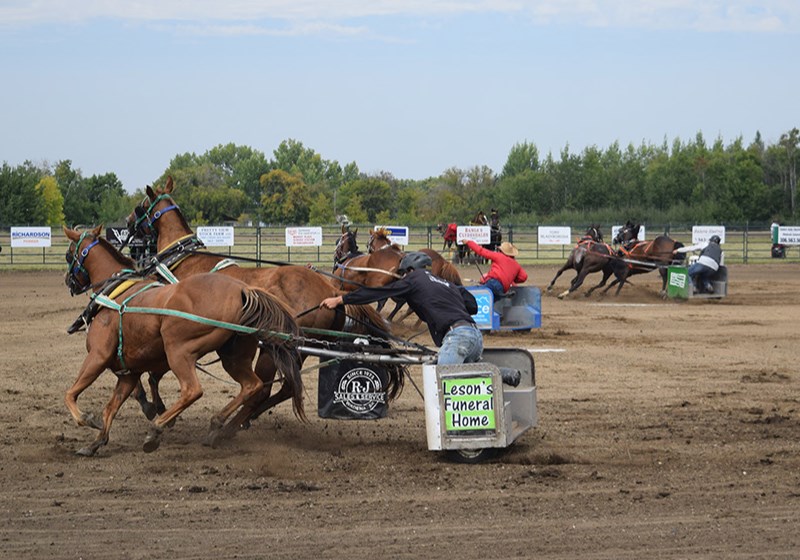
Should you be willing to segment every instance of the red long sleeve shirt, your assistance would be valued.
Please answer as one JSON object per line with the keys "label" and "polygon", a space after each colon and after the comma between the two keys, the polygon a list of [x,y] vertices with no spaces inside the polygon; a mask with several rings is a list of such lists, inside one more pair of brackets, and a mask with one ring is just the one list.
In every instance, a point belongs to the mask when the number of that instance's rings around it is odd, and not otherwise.
{"label": "red long sleeve shirt", "polygon": [[491,251],[484,248],[469,239],[466,243],[469,248],[478,255],[491,261],[491,265],[490,269],[484,276],[484,280],[490,278],[494,278],[501,282],[504,291],[507,292],[512,284],[518,284],[527,281],[528,275],[522,267],[514,258],[510,257],[499,251]]}

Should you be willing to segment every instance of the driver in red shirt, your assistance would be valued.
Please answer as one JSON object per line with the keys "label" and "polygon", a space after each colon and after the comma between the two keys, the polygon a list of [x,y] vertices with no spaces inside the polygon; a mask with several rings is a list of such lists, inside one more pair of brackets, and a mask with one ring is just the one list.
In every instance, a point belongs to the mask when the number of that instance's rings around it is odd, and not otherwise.
{"label": "driver in red shirt", "polygon": [[510,242],[502,242],[498,251],[489,251],[471,240],[466,241],[468,248],[478,255],[491,261],[491,268],[483,277],[480,283],[492,290],[496,298],[506,296],[512,285],[526,282],[529,276],[515,258],[519,253],[518,249]]}

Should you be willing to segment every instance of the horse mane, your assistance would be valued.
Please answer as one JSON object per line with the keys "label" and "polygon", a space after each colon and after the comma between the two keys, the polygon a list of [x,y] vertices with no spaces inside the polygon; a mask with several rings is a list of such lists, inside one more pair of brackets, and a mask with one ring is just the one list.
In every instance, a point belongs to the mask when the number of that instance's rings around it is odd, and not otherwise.
{"label": "horse mane", "polygon": [[136,269],[136,266],[133,260],[122,253],[106,239],[102,237],[98,237],[97,240],[106,250],[109,254],[113,256],[119,264],[126,268],[132,269]]}
{"label": "horse mane", "polygon": [[372,234],[375,237],[381,239],[388,239],[391,234],[391,231],[386,228],[379,228],[375,230],[374,230]]}
{"label": "horse mane", "polygon": [[[167,192],[161,188],[157,188],[154,192],[156,195],[156,197],[163,195],[169,196],[171,201],[177,208],[175,213],[181,221],[183,226],[188,230],[193,231],[178,204],[177,204],[173,195],[171,192]],[[149,200],[149,196],[148,198],[149,203],[153,203]]]}

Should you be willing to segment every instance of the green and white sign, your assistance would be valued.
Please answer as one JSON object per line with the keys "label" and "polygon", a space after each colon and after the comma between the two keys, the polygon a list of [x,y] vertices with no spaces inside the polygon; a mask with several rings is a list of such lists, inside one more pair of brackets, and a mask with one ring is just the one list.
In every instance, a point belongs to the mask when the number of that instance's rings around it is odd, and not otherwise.
{"label": "green and white sign", "polygon": [[685,267],[672,266],[668,267],[667,286],[667,295],[671,298],[675,298],[688,299],[690,295],[691,285],[691,281],[688,274],[688,269]]}
{"label": "green and white sign", "polygon": [[496,430],[496,416],[495,411],[492,379],[491,375],[477,377],[462,377],[442,379],[442,399],[444,411],[445,428],[447,432],[454,432],[465,433],[479,431],[483,432]]}

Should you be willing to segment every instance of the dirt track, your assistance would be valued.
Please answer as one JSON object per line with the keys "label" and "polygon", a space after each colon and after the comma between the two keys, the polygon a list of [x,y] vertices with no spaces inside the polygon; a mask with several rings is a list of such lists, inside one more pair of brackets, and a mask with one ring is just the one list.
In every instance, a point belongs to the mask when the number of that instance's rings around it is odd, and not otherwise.
{"label": "dirt track", "polygon": [[[124,406],[112,430],[110,443],[93,458],[76,457],[73,452],[94,438],[94,432],[74,426],[62,402],[84,356],[83,335],[66,336],[65,329],[87,302],[83,296],[70,299],[59,272],[0,273],[0,305],[5,319],[0,329],[0,450],[0,558],[376,558],[754,558],[800,558],[800,380],[797,345],[800,332],[800,265],[784,263],[730,267],[729,298],[719,302],[662,302],[656,275],[640,277],[618,297],[564,300],[543,296],[543,328],[525,335],[487,335],[486,345],[565,350],[536,354],[540,423],[491,464],[455,465],[426,450],[423,404],[411,385],[381,421],[330,421],[316,417],[316,377],[307,377],[309,424],[296,422],[287,403],[217,450],[202,445],[209,418],[232,394],[234,387],[204,376],[205,396],[181,417],[155,454],[140,450],[148,424],[132,401]],[[113,387],[113,375],[107,373],[81,398],[82,409],[99,412]],[[545,286],[556,267],[531,268],[532,284]],[[178,387],[165,379],[165,396],[173,400]]]}

